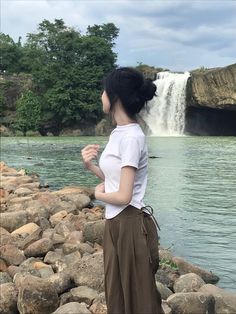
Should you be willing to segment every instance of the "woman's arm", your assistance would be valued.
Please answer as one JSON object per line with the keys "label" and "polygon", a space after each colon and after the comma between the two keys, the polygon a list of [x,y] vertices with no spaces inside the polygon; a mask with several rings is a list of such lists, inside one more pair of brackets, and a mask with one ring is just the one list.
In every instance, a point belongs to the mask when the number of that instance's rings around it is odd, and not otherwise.
{"label": "woman's arm", "polygon": [[122,205],[129,204],[132,198],[133,192],[133,188],[136,171],[136,168],[131,166],[126,166],[121,168],[121,173],[120,177],[119,190],[116,192],[105,193],[104,187],[104,183],[99,184],[95,189],[95,195],[96,199],[112,204],[117,205]]}
{"label": "woman's arm", "polygon": [[105,179],[105,177],[101,169],[97,166],[92,163],[92,159],[96,159],[97,157],[98,151],[100,146],[95,144],[93,145],[88,145],[82,149],[81,153],[84,165],[84,166],[98,177],[104,181]]}

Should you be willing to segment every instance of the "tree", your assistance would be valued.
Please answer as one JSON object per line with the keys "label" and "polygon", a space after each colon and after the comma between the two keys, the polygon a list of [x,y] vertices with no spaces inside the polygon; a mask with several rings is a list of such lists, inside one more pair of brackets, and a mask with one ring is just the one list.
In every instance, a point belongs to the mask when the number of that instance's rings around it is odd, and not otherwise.
{"label": "tree", "polygon": [[26,132],[30,130],[35,131],[38,129],[40,123],[41,117],[41,107],[39,99],[32,91],[27,91],[27,92],[23,94],[21,98],[17,101],[16,106],[16,122],[15,124],[16,128],[23,132],[24,136],[26,136]]}
{"label": "tree", "polygon": [[114,42],[117,37],[118,37],[119,33],[119,28],[118,28],[112,23],[109,23],[101,25],[88,26],[87,31],[87,35],[99,37],[105,39],[112,47],[116,44]]}
{"label": "tree", "polygon": [[[104,24],[101,28],[106,35],[106,39],[102,36],[94,34],[84,35],[72,28],[67,27],[62,20],[55,20],[54,23],[45,20],[39,24],[38,33],[34,34],[28,34],[25,49],[25,64],[31,67],[36,91],[43,97],[43,114],[46,118],[46,112],[50,112],[50,121],[44,121],[47,125],[51,124],[52,128],[56,127],[50,123],[54,121],[58,129],[59,128],[89,121],[95,124],[102,116],[100,98],[102,78],[108,72],[115,66],[116,56],[111,47],[111,43],[117,35],[117,31],[110,26],[108,27]],[[110,28],[113,33],[108,37]]]}
{"label": "tree", "polygon": [[18,43],[15,43],[13,39],[8,35],[3,34],[5,33],[0,33],[0,73],[2,72],[10,74],[13,73],[19,73],[21,70],[20,60],[22,56],[20,37]]}

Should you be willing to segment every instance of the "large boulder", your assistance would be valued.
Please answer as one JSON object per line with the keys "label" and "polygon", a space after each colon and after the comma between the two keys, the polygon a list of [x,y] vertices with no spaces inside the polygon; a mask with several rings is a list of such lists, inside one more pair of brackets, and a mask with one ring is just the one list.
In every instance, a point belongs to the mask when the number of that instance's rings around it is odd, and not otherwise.
{"label": "large boulder", "polygon": [[54,312],[51,314],[70,314],[74,313],[79,314],[91,314],[91,313],[87,308],[85,304],[83,304],[76,302],[70,302],[61,306]]}
{"label": "large boulder", "polygon": [[18,313],[17,306],[17,299],[18,291],[16,287],[13,283],[5,283],[0,285],[0,313],[3,314],[16,314]]}
{"label": "large boulder", "polygon": [[172,295],[167,299],[167,303],[175,314],[184,314],[182,313],[191,314],[204,314],[208,313],[210,314],[214,314],[214,310],[215,302],[214,297],[211,295],[206,295],[202,293],[198,292],[191,292],[187,293],[176,293]]}
{"label": "large boulder", "polygon": [[20,314],[50,314],[57,309],[59,304],[59,300],[57,292],[53,284],[51,284],[46,280],[29,275],[21,278],[18,282],[18,287],[19,291],[17,304]]}
{"label": "large boulder", "polygon": [[0,226],[4,228],[8,231],[11,232],[27,223],[27,214],[25,211],[21,210],[20,211],[14,212],[9,212],[1,213]]}
{"label": "large boulder", "polygon": [[181,292],[197,292],[205,283],[202,278],[194,273],[189,273],[179,277],[175,282],[174,285],[174,291],[178,293]]}
{"label": "large boulder", "polygon": [[84,241],[88,241],[93,243],[96,242],[99,244],[102,244],[103,242],[103,237],[105,224],[105,220],[101,219],[103,220],[98,220],[93,222],[89,222],[85,223],[83,233],[84,237]]}
{"label": "large boulder", "polygon": [[88,256],[84,256],[76,262],[67,268],[77,286],[87,286],[96,290],[100,292],[104,290],[104,273],[103,258],[103,254],[101,253],[97,253]]}
{"label": "large boulder", "polygon": [[184,260],[183,258],[179,257],[173,257],[172,260],[177,266],[180,273],[180,274],[193,273],[194,273],[200,276],[205,282],[206,283],[216,283],[219,281],[219,277],[210,271],[203,269],[200,267],[192,264]]}
{"label": "large boulder", "polygon": [[202,286],[199,290],[199,292],[206,294],[210,294],[214,296],[215,300],[215,314],[220,314],[224,313],[231,314],[235,314],[236,312],[236,294],[234,293],[228,292],[225,290],[211,284],[207,284]]}

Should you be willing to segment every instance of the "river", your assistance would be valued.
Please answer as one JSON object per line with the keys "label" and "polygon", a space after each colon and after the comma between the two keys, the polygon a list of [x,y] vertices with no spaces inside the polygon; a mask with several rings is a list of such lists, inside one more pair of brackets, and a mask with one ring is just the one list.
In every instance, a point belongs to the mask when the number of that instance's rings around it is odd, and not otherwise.
{"label": "river", "polygon": [[[208,137],[183,136],[179,137],[147,137],[149,152],[149,156],[158,158],[149,158],[149,176],[147,190],[144,203],[154,206],[155,214],[161,228],[160,241],[162,246],[171,248],[174,254],[184,257],[190,262],[212,271],[220,277],[218,286],[236,292],[236,268],[235,264],[236,258],[236,137]],[[90,143],[100,143],[102,151],[107,141],[107,137],[85,137],[1,137],[1,160],[5,161],[8,165],[19,169],[22,167],[38,173],[43,181],[48,183],[51,189],[57,189],[66,185],[74,185],[96,186],[100,181],[84,169],[80,155],[81,148]]]}

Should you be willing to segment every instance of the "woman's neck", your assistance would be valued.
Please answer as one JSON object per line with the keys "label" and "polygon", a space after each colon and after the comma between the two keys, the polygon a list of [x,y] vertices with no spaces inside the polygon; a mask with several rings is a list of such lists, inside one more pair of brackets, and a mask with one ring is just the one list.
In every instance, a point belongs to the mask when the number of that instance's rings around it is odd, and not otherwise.
{"label": "woman's neck", "polygon": [[137,123],[137,121],[134,117],[132,120],[120,106],[117,106],[116,109],[114,116],[114,119],[117,125],[124,125],[132,123]]}

